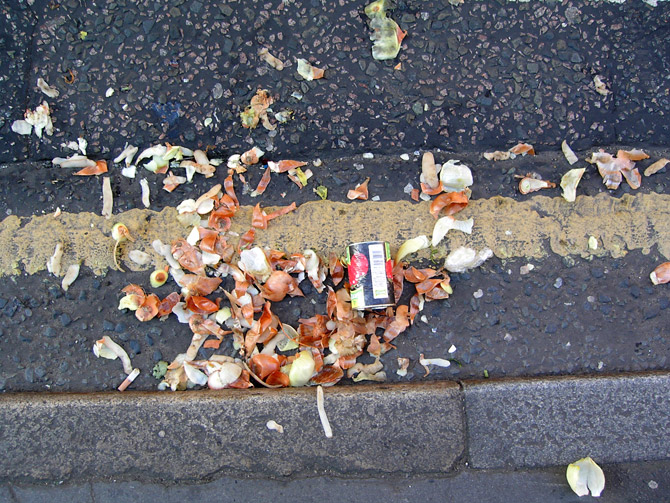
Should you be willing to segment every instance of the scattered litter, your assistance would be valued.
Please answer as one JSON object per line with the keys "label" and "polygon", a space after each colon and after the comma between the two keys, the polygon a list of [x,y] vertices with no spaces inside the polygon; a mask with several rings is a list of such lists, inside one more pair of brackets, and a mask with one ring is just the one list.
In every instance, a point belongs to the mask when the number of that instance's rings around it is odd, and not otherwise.
{"label": "scattered litter", "polygon": [[135,240],[132,238],[128,229],[123,223],[116,223],[112,228],[111,234],[115,242],[113,253],[114,262],[118,270],[124,272],[118,262],[118,256],[117,256],[119,244],[128,240],[133,241]]}
{"label": "scattered litter", "polygon": [[[122,176],[133,179],[135,178],[137,171],[137,167],[134,165],[130,165],[132,166],[122,168],[121,172]],[[186,178],[184,178],[184,182],[181,183],[186,183]]]}
{"label": "scattered litter", "polygon": [[403,31],[394,20],[386,16],[386,10],[388,7],[386,0],[377,0],[366,6],[365,12],[370,20],[369,26],[373,31],[369,38],[373,41],[372,55],[375,60],[384,60],[393,59],[398,55],[402,41],[408,32]]}
{"label": "scattered litter", "polygon": [[448,353],[451,354],[452,354],[457,351],[457,350],[456,346],[452,344],[448,350]]}
{"label": "scattered litter", "polygon": [[588,240],[588,245],[589,249],[596,251],[598,247],[598,241],[596,237],[594,236],[590,236]]}
{"label": "scattered litter", "polygon": [[117,389],[122,392],[123,391],[139,376],[140,372],[141,371],[137,368],[136,368],[132,370],[132,371],[121,384]]}
{"label": "scattered litter", "polygon": [[37,81],[37,86],[41,92],[50,98],[54,99],[58,97],[60,93],[54,86],[50,86],[44,79],[40,77]]}
{"label": "scattered litter", "polygon": [[444,192],[458,192],[463,191],[473,184],[472,172],[468,166],[461,164],[459,160],[450,160],[443,164],[440,171],[440,179]]}
{"label": "scattered litter", "polygon": [[561,179],[560,185],[563,190],[562,196],[569,202],[574,202],[576,198],[576,190],[579,183],[585,171],[585,168],[575,168],[565,173]]}
{"label": "scattered litter", "polygon": [[592,164],[596,164],[604,183],[608,189],[617,189],[624,177],[632,189],[638,189],[641,184],[641,176],[638,170],[635,166],[635,161],[647,159],[649,156],[641,150],[637,149],[629,151],[619,150],[615,158],[601,149],[599,152],[594,152],[586,161]]}
{"label": "scattered litter", "polygon": [[396,374],[400,376],[400,377],[404,377],[407,375],[407,371],[409,366],[410,360],[409,358],[399,357],[397,359],[398,366],[398,370],[396,370]]}
{"label": "scattered litter", "polygon": [[78,154],[74,154],[67,158],[63,158],[57,157],[52,160],[52,163],[59,166],[63,168],[81,168],[94,167],[97,163],[83,155]]}
{"label": "scattered litter", "polygon": [[108,172],[107,163],[105,160],[99,160],[94,162],[93,166],[88,166],[83,168],[79,171],[73,174],[76,176],[89,176],[102,174]]}
{"label": "scattered litter", "polygon": [[572,463],[567,467],[566,476],[568,482],[572,490],[579,496],[589,495],[589,490],[592,497],[599,497],[604,489],[605,485],[605,477],[603,471],[589,456]]}
{"label": "scattered litter", "polygon": [[367,177],[365,181],[357,185],[354,189],[350,189],[347,194],[347,198],[350,200],[357,200],[355,199],[364,200],[368,200],[368,184],[371,178]]}
{"label": "scattered litter", "polygon": [[74,283],[78,276],[80,271],[80,264],[74,264],[69,266],[63,278],[61,285],[64,291],[68,291],[69,287]]}
{"label": "scattered litter", "polygon": [[398,264],[406,256],[414,253],[422,249],[430,247],[430,241],[425,235],[421,235],[417,237],[406,241],[401,245],[396,254],[395,259],[395,263]]}
{"label": "scattered litter", "polygon": [[163,285],[164,285],[168,278],[167,270],[169,269],[167,266],[163,269],[158,269],[152,272],[150,276],[150,283],[153,288],[158,288]]}
{"label": "scattered litter", "polygon": [[149,264],[151,261],[151,256],[145,252],[138,250],[132,250],[128,253],[130,260],[136,264],[141,266]]}
{"label": "scattered litter", "polygon": [[421,181],[426,184],[429,188],[433,189],[437,188],[440,182],[437,173],[437,169],[434,158],[433,154],[430,152],[424,152],[422,159],[422,168]]}
{"label": "scattered litter", "polygon": [[524,143],[520,143],[515,146],[504,152],[502,151],[497,151],[489,153],[484,153],[483,156],[488,160],[499,161],[503,160],[514,159],[518,155],[535,155],[534,149],[532,145]]}
{"label": "scattered litter", "polygon": [[446,216],[437,220],[434,227],[432,237],[432,246],[436,247],[442,240],[450,230],[456,230],[461,231],[467,234],[471,234],[474,222],[473,217],[466,220],[457,220],[450,216]]}
{"label": "scattered litter", "polygon": [[424,367],[425,371],[424,377],[428,376],[430,372],[429,366],[432,365],[442,367],[449,367],[452,363],[450,361],[442,358],[434,358],[426,359],[423,354],[420,354],[419,364]]}
{"label": "scattered litter", "polygon": [[272,431],[276,431],[279,433],[283,433],[284,429],[282,425],[278,424],[277,422],[273,420],[269,420],[266,424],[267,429]]}
{"label": "scattered litter", "polygon": [[606,96],[611,92],[607,87],[605,83],[602,80],[601,76],[597,75],[596,75],[593,80],[596,92],[604,96]]}
{"label": "scattered litter", "polygon": [[313,190],[322,200],[326,200],[328,195],[328,188],[322,185],[320,185],[316,187]]}
{"label": "scattered litter", "polygon": [[240,156],[240,160],[243,164],[250,165],[257,164],[262,156],[263,156],[265,152],[257,147],[253,147],[253,148],[245,152]]}
{"label": "scattered litter", "polygon": [[130,167],[132,164],[132,160],[135,155],[138,151],[138,147],[133,146],[126,143],[124,149],[113,161],[115,163],[119,163],[125,160],[126,168]]}
{"label": "scattered litter", "polygon": [[107,98],[109,98],[114,95],[115,91],[113,88],[110,87],[106,89],[105,96]]}
{"label": "scattered litter", "polygon": [[141,179],[140,182],[142,197],[141,195],[142,202],[145,208],[149,208],[150,204],[150,189],[148,183],[146,179]]}
{"label": "scattered litter", "polygon": [[316,67],[310,64],[304,59],[298,57],[297,62],[297,71],[304,80],[310,81],[323,78],[324,76],[324,70]]}
{"label": "scattered litter", "polygon": [[450,272],[459,273],[481,266],[485,261],[493,256],[492,250],[488,248],[485,248],[479,252],[471,248],[464,247],[460,247],[450,252],[445,261],[444,267]]}
{"label": "scattered litter", "polygon": [[258,54],[260,58],[274,68],[280,71],[284,69],[284,63],[279,59],[272,55],[267,48],[261,48]]}
{"label": "scattered litter", "polygon": [[481,288],[473,292],[473,297],[476,299],[482,298],[484,294],[482,289]]}
{"label": "scattered litter", "polygon": [[650,275],[651,280],[654,285],[665,284],[670,282],[670,262],[666,262],[659,265]]}
{"label": "scattered litter", "polygon": [[240,113],[240,117],[242,122],[242,126],[246,128],[252,129],[256,127],[261,120],[264,127],[269,130],[275,129],[275,127],[269,123],[267,112],[268,108],[274,101],[267,90],[259,89],[255,95],[251,98],[250,105],[245,110]]}
{"label": "scattered litter", "polygon": [[[520,177],[521,179],[518,184],[519,192],[524,195],[529,193],[538,191],[544,189],[551,188],[555,188],[557,184],[547,181],[543,180],[539,174],[535,173],[530,173],[523,177]],[[515,176],[519,179],[519,174]]]}
{"label": "scattered litter", "polygon": [[409,161],[410,157],[409,154],[405,153],[403,154],[401,154],[400,157],[403,161]]}
{"label": "scattered litter", "polygon": [[100,357],[112,360],[120,359],[122,363],[125,374],[130,374],[134,371],[129,357],[126,351],[108,336],[103,336],[102,338],[96,341],[93,347],[93,351],[96,357]]}
{"label": "scattered litter", "polygon": [[532,264],[527,264],[520,267],[520,275],[526,275],[530,273],[536,267]]}
{"label": "scattered litter", "polygon": [[328,418],[325,411],[324,404],[324,394],[323,389],[320,384],[317,388],[317,407],[319,415],[320,421],[321,421],[325,436],[328,438],[332,438],[333,434]]}
{"label": "scattered litter", "polygon": [[648,176],[652,175],[656,173],[665,167],[670,161],[670,160],[663,158],[655,162],[646,168],[644,172],[644,176]]}
{"label": "scattered litter", "polygon": [[103,177],[102,189],[103,201],[103,206],[101,214],[103,216],[106,218],[110,218],[112,214],[113,202],[113,194],[112,194],[110,178],[108,177]]}
{"label": "scattered litter", "polygon": [[12,131],[23,135],[27,135],[31,134],[33,126],[36,135],[41,139],[43,130],[50,137],[53,133],[53,123],[50,115],[51,111],[47,102],[45,101],[34,110],[27,109],[24,115],[24,120],[17,120],[12,123]]}
{"label": "scattered litter", "polygon": [[59,241],[56,245],[53,255],[48,259],[47,264],[47,270],[56,276],[60,276],[61,270],[61,263],[63,251],[62,245]]}
{"label": "scattered litter", "polygon": [[13,122],[11,127],[12,131],[18,134],[23,135],[30,135],[32,132],[32,125],[26,121],[21,119],[22,120],[17,120]]}
{"label": "scattered litter", "polygon": [[570,165],[572,165],[579,161],[576,155],[573,151],[568,144],[566,140],[563,140],[562,144],[561,145],[562,151],[566,159]]}

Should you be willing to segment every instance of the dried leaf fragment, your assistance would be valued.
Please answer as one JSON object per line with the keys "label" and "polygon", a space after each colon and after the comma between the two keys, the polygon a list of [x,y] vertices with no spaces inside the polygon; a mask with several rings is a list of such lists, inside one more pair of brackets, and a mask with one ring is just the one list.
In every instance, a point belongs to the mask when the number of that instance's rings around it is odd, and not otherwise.
{"label": "dried leaf fragment", "polygon": [[524,176],[519,182],[518,187],[521,194],[526,194],[544,189],[551,188],[555,188],[556,184],[542,179],[535,173]]}
{"label": "dried leaf fragment", "polygon": [[61,263],[63,251],[61,242],[56,244],[56,246],[53,255],[48,259],[47,264],[47,270],[56,276],[60,276],[61,270]]}
{"label": "dried leaf fragment", "polygon": [[304,59],[298,57],[297,61],[298,65],[297,67],[297,71],[305,80],[310,81],[317,79],[320,79],[324,77],[324,70],[314,66],[309,63]]}
{"label": "dried leaf fragment", "polygon": [[581,168],[579,169],[575,168],[565,173],[561,179],[560,185],[563,190],[562,196],[569,202],[574,202],[576,198],[576,189],[585,171],[585,168]]}
{"label": "dried leaf fragment", "polygon": [[126,351],[109,337],[108,336],[104,336],[95,342],[93,349],[93,351],[96,357],[100,357],[112,360],[119,358],[123,364],[124,372],[128,374],[132,373],[133,369],[130,359]]}
{"label": "dried leaf fragment", "polygon": [[651,280],[654,285],[665,284],[670,282],[670,262],[666,262],[659,265],[650,275]]}
{"label": "dried leaf fragment", "polygon": [[464,191],[459,192],[449,192],[438,195],[431,203],[430,208],[430,213],[434,218],[438,218],[440,212],[444,209],[446,215],[452,215],[464,209],[468,204],[468,198]]}
{"label": "dried leaf fragment", "polygon": [[648,176],[652,175],[656,173],[665,167],[670,161],[670,160],[663,158],[655,162],[646,168],[644,172],[644,176]]}
{"label": "dried leaf fragment", "polygon": [[406,256],[416,252],[422,249],[428,248],[430,245],[430,241],[424,234],[415,238],[410,239],[406,241],[401,245],[396,254],[395,259],[395,263],[397,264]]}
{"label": "dried leaf fragment", "polygon": [[440,181],[437,175],[437,171],[435,162],[433,154],[430,152],[425,152],[422,157],[422,179],[426,185],[432,189],[438,187]]}
{"label": "dried leaf fragment", "polygon": [[467,165],[461,164],[459,160],[450,160],[443,164],[440,173],[440,179],[444,192],[458,192],[466,190],[466,188],[473,184],[473,178],[471,170]]}
{"label": "dried leaf fragment", "polygon": [[37,86],[39,90],[50,98],[57,98],[59,95],[59,91],[53,86],[48,85],[44,79],[40,77],[37,81]]}
{"label": "dried leaf fragment", "polygon": [[458,230],[468,234],[472,234],[472,229],[474,222],[473,217],[466,220],[457,220],[450,216],[446,216],[437,220],[433,230],[432,239],[432,246],[434,247],[438,245],[450,230]]}
{"label": "dried leaf fragment", "polygon": [[94,162],[93,166],[88,166],[75,173],[75,175],[80,176],[87,176],[96,175],[108,172],[107,163],[105,160],[99,160]]}
{"label": "dried leaf fragment", "polygon": [[398,54],[401,47],[401,43],[407,33],[402,30],[394,20],[383,15],[383,16],[374,16],[370,22],[370,27],[373,31],[369,38],[373,41],[372,55],[375,60],[383,60],[394,59]]}
{"label": "dried leaf fragment", "polygon": [[368,200],[368,184],[371,178],[367,177],[365,181],[357,185],[354,189],[350,189],[347,194],[347,198],[350,200],[357,200],[355,199],[364,200]]}
{"label": "dried leaf fragment", "polygon": [[596,92],[604,96],[607,96],[611,91],[607,89],[607,88],[606,84],[602,81],[602,78],[598,75],[596,75],[593,80]]}
{"label": "dried leaf fragment", "polygon": [[452,364],[450,361],[442,358],[434,358],[426,359],[423,354],[420,354],[419,362],[424,368],[426,372],[424,375],[424,377],[428,376],[430,372],[429,366],[432,365],[442,367],[448,367]]}
{"label": "dried leaf fragment", "polygon": [[267,48],[261,48],[258,54],[261,59],[266,62],[275,69],[280,71],[284,69],[284,63],[279,59],[272,55]]}
{"label": "dried leaf fragment", "polygon": [[284,429],[282,425],[273,420],[269,420],[266,424],[266,428],[269,430],[273,431],[277,431],[279,433],[283,433]]}
{"label": "dried leaf fragment", "polygon": [[566,159],[570,165],[572,165],[577,162],[578,162],[578,159],[576,155],[572,149],[571,149],[566,140],[563,140],[562,144],[561,145],[562,151]]}
{"label": "dried leaf fragment", "polygon": [[109,177],[104,177],[102,185],[103,205],[101,214],[106,218],[110,218],[112,214],[113,202],[113,198],[110,179]]}

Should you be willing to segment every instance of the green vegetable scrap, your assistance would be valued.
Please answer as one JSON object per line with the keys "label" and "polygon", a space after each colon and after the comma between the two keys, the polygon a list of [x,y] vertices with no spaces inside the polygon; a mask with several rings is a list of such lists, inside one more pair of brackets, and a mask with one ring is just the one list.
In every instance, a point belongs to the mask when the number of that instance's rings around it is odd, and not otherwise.
{"label": "green vegetable scrap", "polygon": [[327,200],[328,191],[327,187],[323,186],[324,185],[320,185],[315,188],[314,187],[314,192],[323,200]]}
{"label": "green vegetable scrap", "polygon": [[165,375],[168,369],[168,362],[161,360],[153,367],[152,374],[155,378],[159,380],[163,378]]}

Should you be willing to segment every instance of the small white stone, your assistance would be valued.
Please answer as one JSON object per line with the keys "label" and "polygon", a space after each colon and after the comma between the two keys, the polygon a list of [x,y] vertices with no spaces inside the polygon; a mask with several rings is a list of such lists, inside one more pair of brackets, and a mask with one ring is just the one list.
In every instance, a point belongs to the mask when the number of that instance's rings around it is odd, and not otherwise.
{"label": "small white stone", "polygon": [[410,158],[409,154],[408,154],[405,153],[400,155],[400,158],[405,161],[408,161]]}
{"label": "small white stone", "polygon": [[657,489],[658,488],[658,484],[656,481],[652,480],[651,479],[648,483],[649,488],[653,490]]}
{"label": "small white stone", "polygon": [[111,87],[107,89],[105,95],[107,98],[111,97],[115,92],[115,90]]}
{"label": "small white stone", "polygon": [[369,153],[365,153],[361,156],[365,159],[373,159],[375,154],[367,152]]}
{"label": "small white stone", "polygon": [[457,350],[456,346],[452,344],[448,350],[448,353],[452,354]]}
{"label": "small white stone", "polygon": [[481,298],[484,294],[483,295],[483,291],[481,288],[474,292],[473,291],[473,296],[476,300],[477,299]]}
{"label": "small white stone", "polygon": [[380,196],[376,195],[378,196],[374,196],[370,199],[373,201],[378,201],[380,200]]}
{"label": "small white stone", "polygon": [[503,338],[506,342],[509,342],[513,340],[513,337],[508,333],[507,332]]}

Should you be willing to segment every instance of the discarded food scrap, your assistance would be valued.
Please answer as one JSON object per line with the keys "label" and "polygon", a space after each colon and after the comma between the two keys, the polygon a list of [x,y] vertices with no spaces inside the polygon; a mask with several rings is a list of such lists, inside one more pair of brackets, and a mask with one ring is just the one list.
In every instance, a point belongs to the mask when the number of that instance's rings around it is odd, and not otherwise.
{"label": "discarded food scrap", "polygon": [[572,463],[567,467],[566,476],[568,482],[572,490],[580,497],[591,494],[592,497],[599,497],[604,489],[605,485],[605,479],[603,471],[589,456]]}
{"label": "discarded food scrap", "polygon": [[624,177],[632,189],[638,189],[641,184],[641,176],[638,170],[635,166],[635,161],[647,159],[649,156],[641,150],[637,149],[629,151],[619,150],[615,157],[601,149],[599,152],[594,152],[586,161],[592,164],[596,164],[604,183],[608,189],[617,189]]}
{"label": "discarded food scrap", "polygon": [[369,38],[373,41],[372,55],[375,60],[384,60],[393,59],[398,55],[402,41],[407,34],[405,31],[401,30],[397,23],[385,14],[390,4],[385,0],[377,0],[365,7],[365,13],[370,20],[369,26],[373,31]]}
{"label": "discarded food scrap", "polygon": [[499,161],[503,160],[514,159],[518,155],[535,155],[534,148],[529,144],[524,143],[520,143],[515,146],[511,148],[507,151],[497,151],[489,153],[484,153],[483,156],[488,160]]}
{"label": "discarded food scrap", "polygon": [[670,262],[665,262],[657,267],[650,275],[650,279],[654,285],[665,284],[670,282]]}

